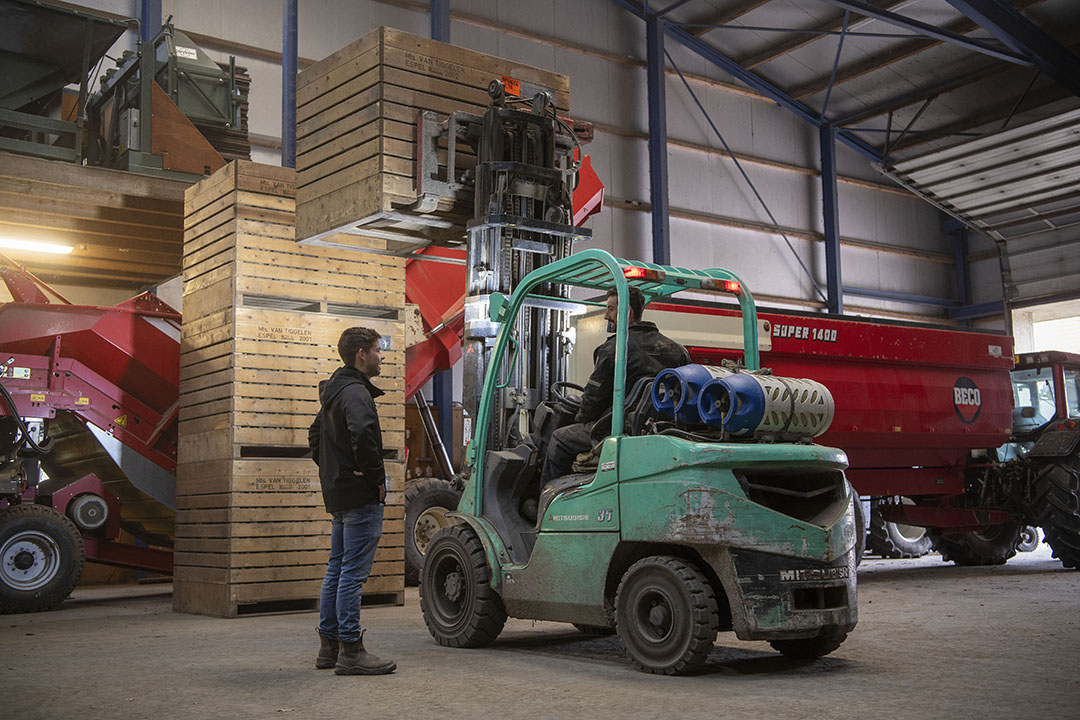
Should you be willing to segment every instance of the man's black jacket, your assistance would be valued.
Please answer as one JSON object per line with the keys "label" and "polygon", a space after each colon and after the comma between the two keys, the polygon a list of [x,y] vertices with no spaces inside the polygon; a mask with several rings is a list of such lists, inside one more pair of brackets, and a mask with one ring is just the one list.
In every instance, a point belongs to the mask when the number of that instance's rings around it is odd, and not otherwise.
{"label": "man's black jacket", "polygon": [[[636,381],[642,377],[654,375],[667,368],[680,367],[690,363],[689,354],[683,346],[661,334],[654,323],[645,321],[630,323],[628,330],[627,345],[626,392],[630,390]],[[616,335],[612,334],[594,350],[594,369],[585,388],[580,408],[575,418],[576,422],[593,422],[612,409],[613,386],[615,363]]]}
{"label": "man's black jacket", "polygon": [[308,437],[313,458],[318,466],[325,507],[328,512],[337,512],[379,502],[379,489],[385,482],[381,429],[374,400],[385,393],[373,385],[366,374],[346,365],[318,385],[321,408],[309,430]]}

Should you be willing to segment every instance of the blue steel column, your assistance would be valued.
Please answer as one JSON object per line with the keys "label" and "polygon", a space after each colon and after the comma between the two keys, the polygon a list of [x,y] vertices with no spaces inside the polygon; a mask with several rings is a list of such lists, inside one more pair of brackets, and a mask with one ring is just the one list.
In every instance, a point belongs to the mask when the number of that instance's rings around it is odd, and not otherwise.
{"label": "blue steel column", "polygon": [[646,20],[649,140],[650,196],[651,206],[653,263],[671,265],[668,184],[666,114],[664,36],[666,21],[659,17],[649,16]]}
{"label": "blue steel column", "polygon": [[430,0],[431,38],[436,41],[450,43],[450,23],[449,0]]}
{"label": "blue steel column", "polygon": [[[433,375],[432,384],[433,404],[437,405],[437,416],[436,420],[439,434],[447,451],[448,456],[453,460],[455,440],[453,429],[453,373],[451,368]],[[450,43],[450,23],[449,0],[431,0],[430,6],[431,36],[433,40]]]}
{"label": "blue steel column", "polygon": [[297,46],[298,32],[298,15],[297,0],[283,0],[282,75],[281,163],[283,167],[295,168],[296,110],[296,81],[298,50]]}
{"label": "blue steel column", "polygon": [[820,128],[821,177],[827,281],[828,313],[842,314],[843,310],[842,282],[839,233],[835,127],[825,122]]}
{"label": "blue steel column", "polygon": [[140,10],[139,14],[140,26],[140,41],[147,42],[153,38],[160,30],[162,25],[162,9],[161,0],[140,0]]}

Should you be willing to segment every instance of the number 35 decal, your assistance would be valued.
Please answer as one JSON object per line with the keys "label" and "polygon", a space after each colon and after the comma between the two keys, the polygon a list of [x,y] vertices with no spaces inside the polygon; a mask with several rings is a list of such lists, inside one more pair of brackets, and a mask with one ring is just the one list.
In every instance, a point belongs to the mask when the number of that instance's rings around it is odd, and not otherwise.
{"label": "number 35 decal", "polygon": [[610,509],[602,509],[598,511],[597,522],[612,522],[612,517],[613,511]]}

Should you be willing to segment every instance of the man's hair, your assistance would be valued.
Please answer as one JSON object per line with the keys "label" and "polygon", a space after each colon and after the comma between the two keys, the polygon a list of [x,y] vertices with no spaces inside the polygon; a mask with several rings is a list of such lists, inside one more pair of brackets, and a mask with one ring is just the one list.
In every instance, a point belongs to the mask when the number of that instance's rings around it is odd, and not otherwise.
{"label": "man's hair", "polygon": [[338,353],[345,365],[353,367],[357,352],[362,349],[369,350],[380,340],[380,334],[373,329],[365,327],[352,327],[343,331],[338,342]]}
{"label": "man's hair", "polygon": [[[631,317],[633,322],[640,322],[645,303],[645,297],[641,290],[633,286],[629,286],[629,301],[631,312]],[[607,290],[606,297],[617,297],[617,288],[612,287]]]}

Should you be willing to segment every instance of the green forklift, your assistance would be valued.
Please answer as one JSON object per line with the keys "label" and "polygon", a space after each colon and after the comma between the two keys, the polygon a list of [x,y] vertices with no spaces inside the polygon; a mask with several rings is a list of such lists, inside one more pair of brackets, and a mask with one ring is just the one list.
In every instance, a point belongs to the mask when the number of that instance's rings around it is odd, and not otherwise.
{"label": "green forklift", "polygon": [[[590,462],[579,456],[574,473],[539,489],[540,466],[551,431],[572,417],[573,385],[556,382],[530,416],[502,422],[502,399],[529,380],[515,371],[531,313],[586,311],[599,303],[569,299],[565,288],[617,289],[620,317],[628,317],[628,286],[637,286],[649,301],[682,292],[734,294],[740,304],[744,350],[743,367],[711,371],[757,381],[771,376],[759,368],[757,315],[752,295],[735,275],[723,269],[692,270],[619,259],[602,250],[585,250],[542,266],[523,277],[510,297],[495,291],[488,298],[489,319],[499,328],[489,354],[473,439],[466,452],[467,480],[452,525],[439,530],[428,545],[420,581],[421,606],[427,627],[440,645],[477,648],[495,642],[508,617],[567,622],[588,633],[617,633],[629,657],[644,671],[675,675],[701,670],[720,630],[733,630],[741,640],[765,640],[786,656],[815,659],[837,649],[857,622],[855,497],[844,475],[846,454],[789,433],[795,404],[773,402],[757,430],[731,426],[749,401],[736,392],[721,398],[714,409],[729,425],[709,426],[666,419],[658,413],[652,377],[625,387],[627,323],[618,323],[610,434],[598,441]],[[687,401],[707,399],[698,386],[684,386]]]}

